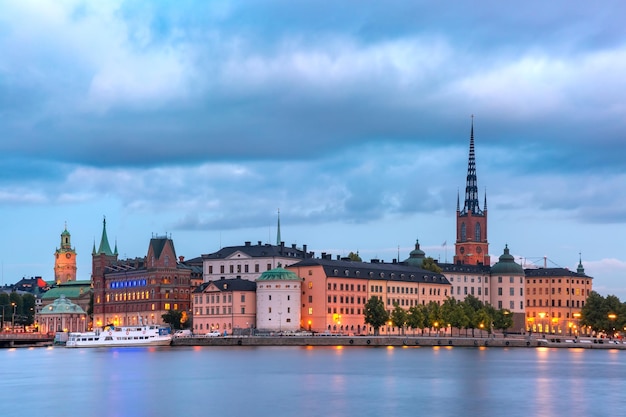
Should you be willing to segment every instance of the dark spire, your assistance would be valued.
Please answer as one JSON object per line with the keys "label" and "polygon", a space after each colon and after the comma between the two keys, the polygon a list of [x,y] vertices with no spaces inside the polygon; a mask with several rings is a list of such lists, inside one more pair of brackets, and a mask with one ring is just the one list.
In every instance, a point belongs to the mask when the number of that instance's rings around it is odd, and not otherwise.
{"label": "dark spire", "polygon": [[465,200],[463,214],[470,212],[473,214],[483,214],[479,206],[478,193],[476,169],[474,145],[473,118],[473,114],[472,116],[469,157],[466,183]]}
{"label": "dark spire", "polygon": [[577,267],[577,273],[582,274],[584,275],[585,273],[584,268],[582,264],[582,256],[580,252],[579,255],[579,263]]}
{"label": "dark spire", "polygon": [[484,207],[483,205],[485,212],[487,209],[487,193],[485,188],[484,201]]}
{"label": "dark spire", "polygon": [[278,209],[278,215],[277,213],[278,218],[277,225],[277,238],[276,245],[279,246],[281,245],[281,239],[280,220],[280,209]]}
{"label": "dark spire", "polygon": [[456,209],[458,213],[460,210],[460,197],[459,193],[460,195],[458,188],[457,191],[457,209]]}

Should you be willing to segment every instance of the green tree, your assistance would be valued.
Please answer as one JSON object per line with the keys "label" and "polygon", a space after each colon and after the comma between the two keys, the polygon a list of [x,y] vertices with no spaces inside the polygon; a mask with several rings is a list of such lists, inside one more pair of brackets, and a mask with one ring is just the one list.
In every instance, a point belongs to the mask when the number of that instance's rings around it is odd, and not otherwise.
{"label": "green tree", "polygon": [[389,319],[389,315],[386,309],[382,300],[376,296],[372,296],[365,305],[364,312],[364,319],[365,323],[371,325],[374,329],[374,334],[377,335],[379,334],[379,328],[385,324]]}
{"label": "green tree", "polygon": [[423,330],[426,326],[425,322],[426,320],[425,306],[421,304],[417,305],[409,308],[407,320],[407,325],[412,329],[415,335],[415,329],[422,329],[422,333],[423,335]]}
{"label": "green tree", "polygon": [[504,337],[506,337],[506,330],[513,326],[513,314],[507,309],[496,310],[493,317],[493,322],[494,328],[503,332]]}
{"label": "green tree", "polygon": [[182,311],[176,310],[169,310],[168,312],[162,315],[163,322],[170,325],[173,330],[179,330],[183,328],[181,320],[183,317]]}
{"label": "green tree", "polygon": [[432,272],[440,274],[442,271],[441,267],[439,267],[436,261],[431,257],[425,257],[423,260],[421,268]]}
{"label": "green tree", "polygon": [[467,336],[467,329],[472,329],[472,337],[475,337],[474,330],[478,328],[480,323],[478,313],[484,306],[482,302],[472,295],[468,295],[462,303],[462,307],[465,314],[467,318],[466,331]]}
{"label": "green tree", "polygon": [[427,325],[429,329],[429,336],[431,328],[435,328],[437,333],[440,327],[441,327],[443,322],[441,313],[441,309],[438,303],[434,301],[430,301],[426,307]]}
{"label": "green tree", "polygon": [[35,309],[36,303],[36,299],[34,295],[26,293],[22,296],[23,314],[23,321],[22,319],[24,325],[32,325],[34,322]]}
{"label": "green tree", "polygon": [[442,306],[443,316],[445,321],[453,328],[457,328],[459,335],[462,328],[465,328],[468,324],[468,319],[463,308],[463,303],[449,297],[449,298],[445,300]]}
{"label": "green tree", "polygon": [[351,252],[348,255],[348,257],[351,261],[362,262],[362,258],[359,255],[357,250],[357,253]]}
{"label": "green tree", "polygon": [[[475,317],[476,322],[477,326],[476,327],[482,330],[486,330],[490,335],[492,331],[492,325],[493,319],[487,308],[481,308],[476,312]],[[482,337],[482,332],[481,335]]]}
{"label": "green tree", "polygon": [[394,308],[391,313],[390,318],[393,326],[399,328],[404,336],[405,331],[405,327],[407,323],[408,315],[407,311],[403,308],[397,303],[394,303]]}

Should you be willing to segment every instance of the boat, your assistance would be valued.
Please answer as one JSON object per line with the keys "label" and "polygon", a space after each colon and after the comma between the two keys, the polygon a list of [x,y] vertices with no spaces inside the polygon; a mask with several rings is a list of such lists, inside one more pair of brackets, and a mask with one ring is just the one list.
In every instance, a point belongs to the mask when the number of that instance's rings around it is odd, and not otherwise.
{"label": "boat", "polygon": [[78,347],[125,347],[148,346],[166,346],[171,344],[172,338],[170,327],[154,325],[120,326],[108,325],[101,329],[96,329],[90,332],[70,332],[65,346],[73,348]]}

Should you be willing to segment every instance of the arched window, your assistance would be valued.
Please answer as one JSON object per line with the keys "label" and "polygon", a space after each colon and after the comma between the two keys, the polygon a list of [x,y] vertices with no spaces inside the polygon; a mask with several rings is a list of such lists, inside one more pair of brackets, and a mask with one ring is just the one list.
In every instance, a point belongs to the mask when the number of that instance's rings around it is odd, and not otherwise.
{"label": "arched window", "polygon": [[480,242],[481,240],[481,230],[480,223],[477,222],[475,225],[475,240],[476,242]]}
{"label": "arched window", "polygon": [[466,232],[466,227],[465,223],[462,223],[461,226],[461,241],[466,241],[467,237]]}

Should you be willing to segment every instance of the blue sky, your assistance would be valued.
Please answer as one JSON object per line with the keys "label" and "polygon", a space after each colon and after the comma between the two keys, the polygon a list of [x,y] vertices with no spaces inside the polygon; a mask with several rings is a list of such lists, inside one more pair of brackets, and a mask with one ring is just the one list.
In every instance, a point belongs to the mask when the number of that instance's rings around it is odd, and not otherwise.
{"label": "blue sky", "polygon": [[488,197],[490,254],[496,260],[507,243],[518,262],[530,263],[575,268],[580,255],[597,291],[626,299],[624,238],[626,213],[626,31],[624,2],[528,1],[516,8],[501,2],[427,2],[189,1],[0,1],[0,212],[2,283],[12,283],[24,276],[53,277],[53,257],[66,221],[78,254],[79,279],[90,278],[92,245],[100,238],[103,216],[122,257],[145,256],[151,235],[172,234],[178,254],[189,258],[248,241],[276,242],[276,213],[280,207],[283,241],[340,256],[358,250],[363,258],[406,259],[417,237],[427,254],[443,261],[452,259],[457,191],[464,192],[471,118],[474,113],[479,195]]}

